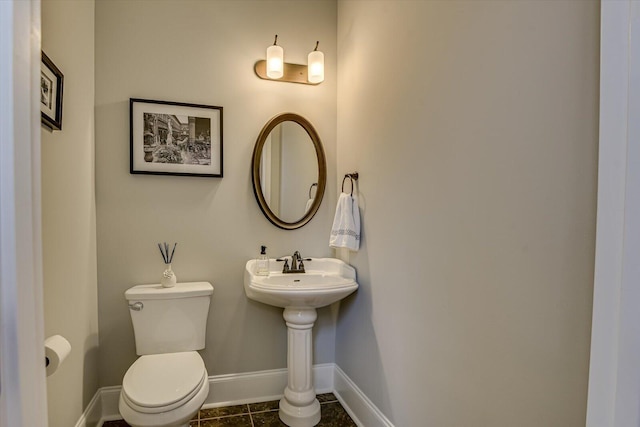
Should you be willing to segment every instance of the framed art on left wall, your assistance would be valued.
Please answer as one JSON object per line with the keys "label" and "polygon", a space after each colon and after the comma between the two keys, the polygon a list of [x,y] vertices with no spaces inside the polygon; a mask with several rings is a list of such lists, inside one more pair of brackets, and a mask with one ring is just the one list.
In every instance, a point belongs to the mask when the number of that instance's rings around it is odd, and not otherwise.
{"label": "framed art on left wall", "polygon": [[41,118],[41,122],[43,126],[50,130],[62,130],[62,117],[63,83],[64,77],[62,73],[48,56],[42,51],[41,58],[40,100]]}

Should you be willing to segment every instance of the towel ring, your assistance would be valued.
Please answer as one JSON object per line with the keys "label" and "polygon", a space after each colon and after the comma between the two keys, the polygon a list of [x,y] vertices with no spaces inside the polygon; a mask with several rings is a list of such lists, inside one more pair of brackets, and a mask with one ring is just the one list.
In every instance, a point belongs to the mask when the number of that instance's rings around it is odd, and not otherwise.
{"label": "towel ring", "polygon": [[353,196],[354,182],[352,181],[356,180],[358,180],[359,176],[358,172],[353,172],[355,173],[351,173],[345,174],[345,175],[342,182],[342,191],[344,194],[344,187],[345,181],[348,177],[350,179],[351,187],[351,191],[350,195]]}
{"label": "towel ring", "polygon": [[312,198],[311,195],[311,193],[313,189],[313,187],[317,187],[318,185],[317,181],[316,183],[311,184],[311,186],[310,186],[308,194],[310,200]]}

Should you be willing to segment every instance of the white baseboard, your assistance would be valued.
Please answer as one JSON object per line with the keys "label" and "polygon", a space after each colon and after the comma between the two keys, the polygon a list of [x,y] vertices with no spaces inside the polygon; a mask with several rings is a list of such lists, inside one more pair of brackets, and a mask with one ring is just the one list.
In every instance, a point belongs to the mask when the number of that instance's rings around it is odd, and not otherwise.
{"label": "white baseboard", "polygon": [[339,366],[334,365],[334,393],[347,412],[358,426],[365,427],[395,427],[385,416],[369,399],[345,373],[341,370]]}
{"label": "white baseboard", "polygon": [[101,424],[102,412],[102,403],[101,390],[99,389],[96,393],[79,419],[75,425],[75,427],[92,427]]}
{"label": "white baseboard", "polygon": [[[287,369],[282,369],[236,374],[219,375],[209,377],[210,391],[203,408],[218,407],[280,399],[287,383]],[[313,369],[315,393],[323,393],[334,392],[349,414],[359,427],[394,427],[337,365],[332,363],[315,365]],[[121,418],[118,409],[118,404],[121,386],[100,388],[74,427],[101,427],[104,422]]]}
{"label": "white baseboard", "polygon": [[[287,369],[277,369],[247,373],[213,376],[209,378],[210,390],[209,395],[203,406],[205,408],[218,407],[280,399],[287,384]],[[333,380],[334,364],[320,364],[313,367],[314,387],[317,393],[333,392]]]}
{"label": "white baseboard", "polygon": [[[118,405],[121,388],[121,386],[113,386],[109,387],[104,387],[97,391],[101,394],[102,402],[102,412],[101,421],[97,427],[101,427],[104,421],[111,421],[119,419],[123,419],[122,418],[119,413]],[[86,427],[92,427],[91,425]]]}

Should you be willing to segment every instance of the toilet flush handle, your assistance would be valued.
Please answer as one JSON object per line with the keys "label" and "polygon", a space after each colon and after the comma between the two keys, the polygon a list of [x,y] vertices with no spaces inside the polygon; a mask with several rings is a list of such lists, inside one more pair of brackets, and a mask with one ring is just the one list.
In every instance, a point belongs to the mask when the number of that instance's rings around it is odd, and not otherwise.
{"label": "toilet flush handle", "polygon": [[132,310],[136,311],[140,311],[142,310],[144,306],[142,302],[136,302],[132,304],[129,304],[129,308]]}

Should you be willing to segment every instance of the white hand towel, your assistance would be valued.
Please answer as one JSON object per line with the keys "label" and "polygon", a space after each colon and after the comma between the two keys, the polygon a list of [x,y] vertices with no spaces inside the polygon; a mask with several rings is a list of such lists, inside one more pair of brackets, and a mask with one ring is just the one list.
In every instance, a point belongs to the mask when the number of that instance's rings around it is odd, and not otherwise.
{"label": "white hand towel", "polygon": [[335,215],[330,237],[329,246],[335,248],[347,248],[352,251],[358,251],[360,242],[360,217],[357,197],[346,193],[341,193],[338,201]]}
{"label": "white hand towel", "polygon": [[309,198],[306,204],[306,205],[304,213],[305,214],[309,211],[313,203],[314,199]]}

